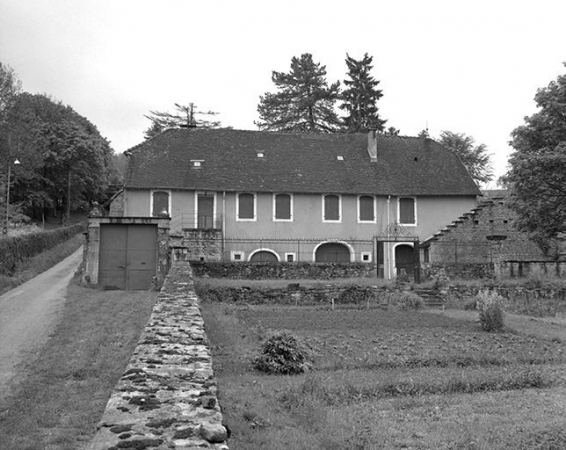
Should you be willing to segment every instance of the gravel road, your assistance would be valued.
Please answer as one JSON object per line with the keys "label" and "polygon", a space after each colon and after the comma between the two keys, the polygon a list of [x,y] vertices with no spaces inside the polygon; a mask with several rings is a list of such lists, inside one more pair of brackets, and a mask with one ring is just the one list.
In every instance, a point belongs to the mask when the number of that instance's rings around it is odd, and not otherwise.
{"label": "gravel road", "polygon": [[67,287],[82,258],[82,246],[80,249],[52,268],[14,289],[0,296],[0,400],[8,393],[12,382],[17,382],[18,367],[21,363],[29,361],[39,352],[57,323],[60,317],[66,294]]}

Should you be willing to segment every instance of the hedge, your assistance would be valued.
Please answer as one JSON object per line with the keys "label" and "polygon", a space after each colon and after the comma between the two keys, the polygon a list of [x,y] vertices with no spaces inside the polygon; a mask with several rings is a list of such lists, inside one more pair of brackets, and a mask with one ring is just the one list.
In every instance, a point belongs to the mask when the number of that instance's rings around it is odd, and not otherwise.
{"label": "hedge", "polygon": [[12,276],[15,272],[19,263],[21,263],[24,259],[32,257],[57,245],[69,239],[75,235],[86,230],[86,225],[83,223],[46,231],[35,232],[28,234],[0,239],[0,275]]}

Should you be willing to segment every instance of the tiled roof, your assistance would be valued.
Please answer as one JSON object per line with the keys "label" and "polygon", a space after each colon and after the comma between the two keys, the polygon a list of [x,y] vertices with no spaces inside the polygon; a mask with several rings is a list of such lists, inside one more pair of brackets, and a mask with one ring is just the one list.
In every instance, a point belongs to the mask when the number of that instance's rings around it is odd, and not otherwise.
{"label": "tiled roof", "polygon": [[[300,134],[220,129],[171,129],[131,149],[125,184],[126,188],[153,188],[269,192],[367,194],[390,195],[480,195],[479,190],[458,158],[433,140],[409,137],[393,137],[377,136],[377,162],[370,163],[367,134]],[[200,168],[193,168],[190,163],[195,160],[203,161]],[[258,152],[262,152],[264,157],[258,157]]]}

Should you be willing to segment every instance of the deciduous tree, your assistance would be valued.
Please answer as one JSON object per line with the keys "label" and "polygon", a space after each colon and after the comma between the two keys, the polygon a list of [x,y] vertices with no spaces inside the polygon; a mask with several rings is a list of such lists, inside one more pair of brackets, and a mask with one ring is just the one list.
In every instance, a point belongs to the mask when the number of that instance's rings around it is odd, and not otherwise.
{"label": "deciduous tree", "polygon": [[440,143],[459,157],[471,176],[478,185],[488,182],[493,179],[493,169],[490,157],[492,156],[487,152],[487,147],[483,144],[476,145],[475,140],[472,136],[467,135],[463,133],[456,133],[448,131],[442,131],[440,135]]}
{"label": "deciduous tree", "polygon": [[562,237],[566,231],[566,75],[561,75],[546,87],[538,90],[535,96],[535,101],[539,111],[532,115],[524,118],[525,123],[513,130],[510,145],[515,149],[509,160],[509,170],[504,179],[511,190],[510,206],[518,213],[517,227],[529,233],[545,252],[558,256],[559,248],[556,242],[556,237]]}
{"label": "deciduous tree", "polygon": [[377,89],[379,81],[375,80],[371,74],[373,58],[366,53],[361,60],[357,60],[351,57],[347,54],[346,59],[346,63],[348,70],[347,76],[350,78],[343,81],[346,88],[342,93],[341,97],[343,102],[340,106],[347,114],[344,118],[344,125],[347,132],[366,132],[370,130],[384,131],[386,120],[381,119],[378,111],[377,102],[383,95],[382,90]]}
{"label": "deciduous tree", "polygon": [[341,122],[336,113],[334,108],[339,96],[340,85],[339,80],[329,86],[326,79],[326,67],[314,62],[311,54],[305,52],[300,58],[292,57],[289,73],[272,71],[272,80],[277,90],[275,93],[266,93],[261,97],[258,105],[259,121],[255,122],[260,130],[288,132],[334,132],[340,129]]}

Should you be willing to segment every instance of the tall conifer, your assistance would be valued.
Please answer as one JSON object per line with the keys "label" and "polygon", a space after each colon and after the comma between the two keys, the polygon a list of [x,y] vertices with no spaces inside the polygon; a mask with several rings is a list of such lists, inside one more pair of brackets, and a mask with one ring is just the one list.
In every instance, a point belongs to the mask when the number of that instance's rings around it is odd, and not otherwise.
{"label": "tall conifer", "polygon": [[344,126],[348,132],[364,132],[370,130],[384,131],[386,120],[381,119],[378,112],[377,102],[383,95],[382,91],[376,88],[380,81],[375,80],[370,73],[373,67],[372,62],[373,58],[366,53],[362,60],[356,60],[347,54],[346,61],[348,69],[347,76],[351,79],[343,81],[346,87],[342,94],[343,103],[339,106],[348,114],[343,118]]}
{"label": "tall conifer", "polygon": [[258,108],[260,120],[255,123],[260,130],[290,132],[337,132],[340,128],[340,121],[334,109],[335,102],[339,99],[339,81],[328,86],[326,79],[326,67],[314,62],[311,54],[305,53],[299,58],[293,57],[291,63],[291,71],[287,73],[272,71],[272,80],[279,92],[273,93],[266,93],[260,97]]}

